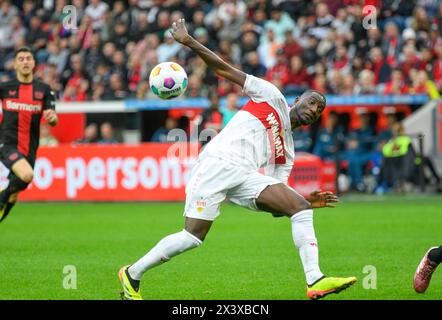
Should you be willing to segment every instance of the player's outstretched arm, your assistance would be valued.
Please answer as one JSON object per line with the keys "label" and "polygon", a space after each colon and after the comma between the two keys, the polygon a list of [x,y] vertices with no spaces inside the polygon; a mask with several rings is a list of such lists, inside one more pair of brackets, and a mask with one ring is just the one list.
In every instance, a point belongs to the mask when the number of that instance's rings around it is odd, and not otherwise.
{"label": "player's outstretched arm", "polygon": [[180,43],[190,48],[203,59],[206,64],[219,75],[243,87],[246,79],[246,74],[242,71],[235,68],[224,61],[218,56],[191,36],[189,34],[185,26],[185,19],[180,19],[174,23],[173,21],[171,33],[175,40]]}

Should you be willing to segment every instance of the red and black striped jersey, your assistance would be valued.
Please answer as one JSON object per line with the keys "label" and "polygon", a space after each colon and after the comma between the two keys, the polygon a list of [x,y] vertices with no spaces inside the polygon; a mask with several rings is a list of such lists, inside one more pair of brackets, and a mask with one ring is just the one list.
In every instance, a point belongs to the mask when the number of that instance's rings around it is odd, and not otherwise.
{"label": "red and black striped jersey", "polygon": [[9,146],[16,146],[17,150],[25,156],[35,154],[39,145],[40,123],[43,111],[47,109],[55,109],[55,97],[49,86],[41,81],[35,80],[30,83],[22,83],[17,80],[8,82],[0,83],[0,98],[2,102],[2,110],[3,114],[0,129],[0,143]]}

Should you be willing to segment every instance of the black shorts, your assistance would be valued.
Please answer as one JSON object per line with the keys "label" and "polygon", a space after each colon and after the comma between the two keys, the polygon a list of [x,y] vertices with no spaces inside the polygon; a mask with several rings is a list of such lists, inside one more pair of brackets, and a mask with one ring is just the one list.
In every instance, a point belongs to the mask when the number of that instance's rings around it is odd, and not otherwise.
{"label": "black shorts", "polygon": [[15,146],[11,146],[0,144],[0,160],[3,164],[4,166],[10,170],[11,170],[12,166],[19,160],[22,159],[26,159],[33,169],[35,162],[35,157],[29,156],[25,156],[17,150]]}

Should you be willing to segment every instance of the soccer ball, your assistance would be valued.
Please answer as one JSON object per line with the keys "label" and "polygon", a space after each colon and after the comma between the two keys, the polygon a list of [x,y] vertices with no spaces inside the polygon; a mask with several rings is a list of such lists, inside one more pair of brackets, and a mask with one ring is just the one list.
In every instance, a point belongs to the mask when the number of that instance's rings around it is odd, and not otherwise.
{"label": "soccer ball", "polygon": [[152,70],[149,77],[149,84],[151,89],[155,95],[162,99],[169,99],[177,97],[181,95],[186,89],[188,81],[187,75],[184,69],[178,64],[174,62],[164,62],[155,66]]}

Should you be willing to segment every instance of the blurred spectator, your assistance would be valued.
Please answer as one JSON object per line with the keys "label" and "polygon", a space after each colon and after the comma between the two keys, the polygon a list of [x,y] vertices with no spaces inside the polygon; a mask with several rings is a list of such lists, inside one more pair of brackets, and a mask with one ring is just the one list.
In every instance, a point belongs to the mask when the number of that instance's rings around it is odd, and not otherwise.
{"label": "blurred spectator", "polygon": [[408,87],[404,81],[402,71],[399,69],[394,69],[391,73],[391,79],[390,81],[386,83],[384,90],[384,94],[388,95],[391,94],[395,95],[406,94],[408,93]]}
{"label": "blurred spectator", "polygon": [[26,42],[36,53],[36,62],[39,63],[43,62],[46,56],[42,56],[43,51],[38,51],[45,47],[47,42],[48,36],[47,32],[44,31],[42,27],[42,22],[40,16],[33,16],[30,21],[30,27],[26,35]]}
{"label": "blurred spectator", "polygon": [[221,109],[220,111],[222,115],[222,128],[224,128],[227,124],[233,117],[238,111],[238,107],[237,105],[238,101],[238,97],[236,93],[231,93],[227,95],[226,100],[226,107]]}
{"label": "blurred spectator", "polygon": [[325,126],[318,131],[313,152],[313,154],[319,156],[322,160],[327,161],[335,161],[336,157],[336,153],[340,144],[339,139],[342,139],[342,129],[339,125],[339,118],[336,112],[331,111],[328,115],[326,119]]}
{"label": "blurred spectator", "polygon": [[[164,36],[164,43],[158,46],[157,51],[158,60],[159,62],[163,62],[171,60],[171,58],[175,56],[181,48],[181,46],[178,42],[177,43],[169,32],[166,32]],[[204,30],[205,32],[205,29],[201,29]]]}
{"label": "blurred spectator", "polygon": [[119,0],[114,2],[112,10],[112,20],[115,21],[119,21],[123,22],[125,26],[129,26],[129,12],[126,10],[124,1]]}
{"label": "blurred spectator", "polygon": [[109,122],[105,122],[101,124],[100,129],[100,133],[101,137],[98,141],[99,144],[114,144],[118,143],[118,141],[115,137],[114,134],[114,130],[112,126]]}
{"label": "blurred spectator", "polygon": [[86,144],[93,143],[97,142],[98,134],[98,127],[96,123],[92,123],[88,125],[87,125],[84,130],[84,134],[82,138],[78,139],[73,142],[75,144]]}
{"label": "blurred spectator", "polygon": [[398,123],[397,116],[394,112],[390,112],[386,114],[387,124],[387,128],[379,132],[377,140],[377,149],[381,151],[382,151],[383,146],[393,137],[393,134],[394,126]]}
{"label": "blurred spectator", "polygon": [[356,86],[355,87],[354,93],[357,94],[372,94],[376,93],[375,76],[374,72],[370,70],[365,69],[359,74],[359,78]]}
{"label": "blurred spectator", "polygon": [[89,47],[84,51],[86,52],[84,60],[85,65],[84,66],[86,72],[88,77],[92,77],[95,73],[95,69],[97,64],[98,64],[103,60],[103,56],[101,50],[101,44],[100,35],[97,33],[93,33],[90,38]]}
{"label": "blurred spectator", "polygon": [[246,57],[246,60],[244,64],[244,68],[243,69],[245,73],[254,75],[254,76],[263,78],[264,77],[265,77],[266,72],[266,68],[260,61],[257,52],[253,52],[248,53]]}
{"label": "blurred spectator", "polygon": [[[442,41],[440,41],[435,47],[434,49],[436,57],[434,64],[433,74],[433,78],[438,88],[439,92],[442,92]],[[442,3],[441,6],[442,8]]]}
{"label": "blurred spectator", "polygon": [[188,85],[186,90],[184,94],[187,97],[198,97],[205,93],[207,93],[207,87],[202,83],[201,78],[197,74],[193,74],[189,76],[188,81]]}
{"label": "blurred spectator", "polygon": [[329,93],[330,91],[330,89],[327,83],[327,79],[325,75],[323,74],[316,74],[312,81],[312,89],[320,92],[323,94]]}
{"label": "blurred spectator", "polygon": [[112,62],[110,72],[113,74],[117,74],[126,85],[127,81],[128,72],[127,67],[127,60],[125,55],[123,51],[118,50],[116,51],[115,51],[113,56],[112,58]]}
{"label": "blurred spectator", "polygon": [[108,90],[106,90],[103,96],[103,100],[121,100],[127,97],[128,96],[128,92],[126,89],[126,83],[124,83],[122,78],[120,74],[116,73],[110,75],[109,82],[109,86]]}
{"label": "blurred spectator", "polygon": [[[76,40],[80,45],[81,49],[87,49],[89,48],[91,39],[94,32],[93,23],[92,17],[87,14],[85,14],[82,19],[77,32],[74,35],[76,39]],[[31,22],[32,24],[32,19]]]}
{"label": "blurred spectator", "polygon": [[56,41],[55,41],[48,44],[48,48],[47,50],[49,54],[47,61],[48,64],[52,64],[56,66],[56,73],[57,75],[61,75],[62,71],[64,70],[69,58],[69,51],[68,49],[64,49],[60,46],[60,42]]}
{"label": "blurred spectator", "polygon": [[333,60],[332,67],[335,70],[339,70],[343,72],[348,72],[350,69],[350,61],[347,48],[344,46],[339,46],[337,47],[336,48],[336,52]]}
{"label": "blurred spectator", "polygon": [[266,29],[267,41],[262,41],[260,44],[258,48],[258,55],[259,53],[261,63],[263,63],[266,68],[269,69],[273,67],[275,65],[276,61],[277,52],[281,47],[282,46],[280,42],[278,42],[275,38],[274,31],[271,29]]}
{"label": "blurred spectator", "polygon": [[290,58],[290,67],[288,75],[288,79],[286,85],[285,92],[290,95],[296,95],[300,94],[308,88],[310,83],[310,77],[307,72],[307,70],[304,66],[301,57],[295,55]]}
{"label": "blurred spectator", "polygon": [[304,49],[302,59],[303,57],[303,61],[307,67],[315,64],[319,60],[319,56],[317,52],[318,40],[316,37],[310,34],[308,37],[307,44],[305,48]]}
{"label": "blurred spectator", "polygon": [[308,127],[302,126],[301,126],[292,131],[292,133],[294,144],[295,152],[305,152],[310,153],[312,150],[313,142]]}
{"label": "blurred spectator", "polygon": [[276,53],[276,62],[274,66],[267,70],[266,76],[266,80],[272,83],[278,87],[278,88],[283,89],[288,82],[289,78],[289,70],[284,52],[282,48],[279,48]]}
{"label": "blurred spectator", "polygon": [[[336,30],[338,34],[345,35],[349,34],[351,30],[351,20],[348,15],[348,13],[345,8],[339,8],[336,12],[336,18],[332,20],[331,25],[332,28]],[[377,28],[373,29],[369,29],[369,31],[372,30],[380,30]],[[330,19],[328,18],[330,17],[326,18],[324,19]]]}
{"label": "blurred spectator", "polygon": [[397,63],[400,50],[402,46],[402,40],[400,36],[398,27],[395,23],[391,21],[386,24],[382,44],[382,49],[386,56],[387,62],[390,65],[394,65]]}
{"label": "blurred spectator", "polygon": [[91,17],[92,19],[92,25],[94,29],[99,29],[102,25],[102,19],[105,13],[109,8],[108,4],[103,1],[99,0],[90,0],[89,2],[90,4],[86,7],[85,14]]}
{"label": "blurred spectator", "polygon": [[326,38],[330,30],[330,28],[334,19],[332,15],[329,12],[329,8],[327,4],[321,2],[316,5],[315,14],[316,17],[315,26],[312,30],[313,34],[317,37],[321,39]]}
{"label": "blurred spectator", "polygon": [[[271,11],[271,19],[266,22],[264,26],[266,30],[272,30],[275,38],[278,43],[284,43],[285,37],[285,33],[288,31],[293,31],[296,27],[295,23],[288,13],[284,12],[282,6],[274,6]],[[262,43],[266,42],[271,41],[268,37],[269,33],[263,33],[262,37],[260,41]]]}
{"label": "blurred spectator", "polygon": [[342,86],[339,92],[340,95],[349,96],[349,95],[353,95],[356,81],[352,73],[347,73],[343,78],[342,82]]}
{"label": "blurred spectator", "polygon": [[[31,0],[25,0],[23,3],[23,9],[21,14],[22,20],[23,18],[23,23],[26,28],[29,29],[30,25],[30,21],[32,17],[36,15],[36,5],[35,1]],[[1,19],[0,17],[0,21],[3,21],[2,17]]]}
{"label": "blurred spectator", "polygon": [[289,30],[285,32],[285,40],[282,48],[287,59],[288,60],[289,60],[294,56],[302,56],[303,52],[303,48],[302,47],[295,39],[292,30]]}
{"label": "blurred spectator", "polygon": [[362,110],[361,111],[360,118],[361,122],[361,126],[357,129],[349,132],[347,141],[346,150],[344,156],[348,163],[347,172],[351,179],[351,189],[358,191],[365,191],[366,186],[363,181],[364,172],[368,163],[373,157],[373,149],[376,139],[375,129],[371,123],[371,118],[369,114]]}
{"label": "blurred spectator", "polygon": [[393,187],[396,192],[405,192],[405,183],[411,180],[415,170],[415,159],[416,155],[410,137],[406,135],[404,129],[400,123],[395,123],[393,127],[393,136],[383,147],[382,151],[383,155],[382,170],[382,184],[384,188],[389,188]]}
{"label": "blurred spectator", "polygon": [[130,40],[128,32],[128,28],[126,24],[122,21],[117,21],[114,28],[113,35],[110,39],[116,46],[117,50],[124,50],[127,44]]}
{"label": "blurred spectator", "polygon": [[46,123],[42,123],[40,126],[40,135],[39,144],[40,146],[44,146],[53,147],[58,145],[59,143],[57,139],[51,134],[51,129],[50,125]]}
{"label": "blurred spectator", "polygon": [[177,128],[178,126],[177,121],[176,119],[172,117],[168,117],[165,122],[165,125],[157,129],[153,135],[151,139],[151,142],[159,142],[163,143],[170,142],[175,142],[173,141],[169,141],[167,138],[170,131]]}
{"label": "blurred spectator", "polygon": [[[13,19],[5,18],[11,21],[9,25],[3,25],[0,29],[0,49],[11,50],[18,39],[24,38],[26,34],[26,30],[22,23],[22,19],[18,15],[11,18]],[[1,11],[0,14],[1,16]]]}
{"label": "blurred spectator", "polygon": [[430,30],[430,20],[427,14],[427,11],[422,7],[417,6],[414,11],[412,19],[412,23],[411,25],[413,29],[417,32],[423,31],[425,32],[429,32]]}
{"label": "blurred spectator", "polygon": [[251,52],[256,52],[257,49],[259,44],[258,41],[257,36],[254,32],[250,31],[243,33],[241,37],[241,45],[240,43],[241,54],[244,56]]}
{"label": "blurred spectator", "polygon": [[375,84],[384,83],[386,83],[389,79],[391,71],[391,69],[389,65],[386,61],[383,55],[382,51],[379,47],[375,47],[370,50],[370,60],[372,64],[371,70],[374,72],[374,76],[375,76],[374,80]]}
{"label": "blurred spectator", "polygon": [[[214,6],[214,10],[216,13],[216,17],[221,23],[221,29],[218,35],[221,40],[225,40],[232,41],[238,38],[240,29],[245,20],[247,12],[247,6],[243,0],[227,0],[221,2],[219,6]],[[207,22],[209,18],[210,12],[205,20]]]}
{"label": "blurred spectator", "polygon": [[201,5],[200,1],[196,0],[186,0],[185,3],[185,5],[183,9],[184,15],[184,19],[185,17],[186,21],[191,21],[192,17],[194,18],[196,13],[199,12],[204,12],[200,9],[202,9],[202,5]]}
{"label": "blurred spectator", "polygon": [[76,8],[77,18],[77,25],[78,25],[85,14],[86,6],[86,0],[73,0],[72,3],[75,8]]}
{"label": "blurred spectator", "polygon": [[87,80],[84,73],[83,69],[83,65],[82,57],[78,54],[73,54],[70,59],[70,70],[65,72],[67,73],[63,75],[68,80],[65,87],[65,91],[63,95],[63,101],[82,101],[86,100],[86,93],[87,89],[86,82]]}
{"label": "blurred spectator", "polygon": [[131,36],[131,40],[134,41],[138,42],[142,40],[148,33],[149,35],[149,25],[147,17],[147,14],[143,12],[140,12],[136,14],[137,17],[132,26],[132,24],[130,25],[129,30]]}
{"label": "blurred spectator", "polygon": [[424,94],[428,95],[431,99],[439,99],[440,95],[435,84],[432,80],[430,80],[426,71],[424,70],[419,70],[421,71],[416,71],[412,76],[412,84],[409,91],[412,94]]}
{"label": "blurred spectator", "polygon": [[424,69],[424,65],[421,60],[418,56],[416,52],[416,50],[414,46],[405,46],[403,50],[403,56],[400,63],[399,62],[399,67],[402,71],[405,77],[407,78],[411,75],[409,75],[411,69],[415,69],[420,70]]}
{"label": "blurred spectator", "polygon": [[12,21],[13,21],[14,17],[19,16],[19,9],[8,0],[3,0],[0,5],[0,30],[4,32],[4,28],[6,28],[11,25]]}

